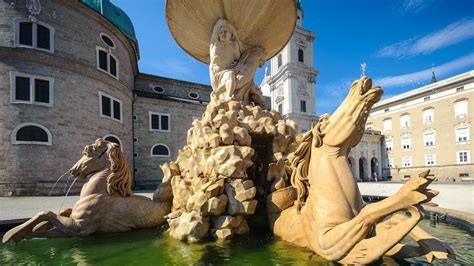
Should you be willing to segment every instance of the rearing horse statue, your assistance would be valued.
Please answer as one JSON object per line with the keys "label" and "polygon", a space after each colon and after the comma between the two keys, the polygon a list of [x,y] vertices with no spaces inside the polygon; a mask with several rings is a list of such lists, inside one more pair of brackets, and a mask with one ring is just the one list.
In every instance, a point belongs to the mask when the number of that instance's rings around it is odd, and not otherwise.
{"label": "rearing horse statue", "polygon": [[3,237],[2,243],[12,241],[16,242],[22,239],[58,237],[85,236],[97,233],[116,232],[122,232],[140,228],[155,227],[165,222],[164,216],[170,212],[171,203],[167,201],[162,202],[154,201],[144,196],[133,195],[131,188],[132,177],[127,163],[120,148],[117,144],[99,139],[93,144],[85,146],[82,158],[70,169],[70,173],[75,179],[84,180],[89,176],[91,176],[88,182],[83,185],[78,201],[72,209],[63,210],[59,214],[49,211],[42,211],[24,223],[8,231]]}
{"label": "rearing horse statue", "polygon": [[[435,179],[428,176],[429,170],[409,179],[396,194],[376,203],[368,204],[364,202],[348,164],[347,157],[352,147],[358,144],[363,135],[366,120],[371,108],[380,98],[383,92],[380,87],[372,87],[371,79],[363,77],[353,83],[348,95],[332,116],[323,115],[318,123],[303,137],[303,141],[295,153],[289,159],[293,169],[291,180],[292,186],[297,190],[297,199],[294,206],[281,212],[273,227],[275,235],[297,245],[309,248],[326,259],[347,264],[365,264],[373,262],[385,255],[401,258],[427,255],[428,260],[447,257],[453,255],[453,251],[445,244],[416,226],[422,217],[420,204],[430,201],[439,192],[426,188]],[[399,243],[408,233],[420,246],[407,246]]]}

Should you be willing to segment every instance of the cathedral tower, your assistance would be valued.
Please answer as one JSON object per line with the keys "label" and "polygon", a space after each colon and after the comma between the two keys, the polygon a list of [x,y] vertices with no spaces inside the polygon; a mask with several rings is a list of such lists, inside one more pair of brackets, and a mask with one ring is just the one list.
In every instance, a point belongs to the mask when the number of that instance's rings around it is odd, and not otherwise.
{"label": "cathedral tower", "polygon": [[315,38],[314,33],[302,27],[303,11],[299,5],[298,10],[297,23],[293,35],[288,43],[282,51],[269,61],[271,70],[266,69],[264,78],[260,87],[264,95],[271,98],[271,109],[279,111],[285,119],[291,119],[298,123],[299,132],[304,132],[310,129],[311,124],[317,121],[315,92],[316,78],[318,71],[314,69],[313,54],[313,42]]}

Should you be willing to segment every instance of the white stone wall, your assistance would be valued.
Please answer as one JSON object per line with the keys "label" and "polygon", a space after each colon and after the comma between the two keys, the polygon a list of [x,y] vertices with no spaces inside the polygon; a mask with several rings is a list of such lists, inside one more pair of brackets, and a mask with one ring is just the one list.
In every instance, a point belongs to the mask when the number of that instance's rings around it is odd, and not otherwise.
{"label": "white stone wall", "polygon": [[[264,78],[261,85],[262,91],[265,96],[271,97],[272,109],[278,110],[278,106],[281,102],[283,105],[282,113],[283,117],[294,120],[298,123],[300,131],[308,130],[313,122],[317,121],[316,110],[315,87],[315,79],[318,72],[314,69],[313,54],[313,43],[315,36],[312,32],[302,28],[301,20],[299,20],[296,27],[293,35],[288,43],[281,52],[270,61],[271,70],[269,71],[269,75]],[[304,62],[298,61],[298,50],[303,49]],[[301,102],[303,99],[306,103],[306,112],[301,112]],[[278,66],[278,58],[281,54],[281,67]],[[298,10],[298,16],[302,15],[301,10]]]}

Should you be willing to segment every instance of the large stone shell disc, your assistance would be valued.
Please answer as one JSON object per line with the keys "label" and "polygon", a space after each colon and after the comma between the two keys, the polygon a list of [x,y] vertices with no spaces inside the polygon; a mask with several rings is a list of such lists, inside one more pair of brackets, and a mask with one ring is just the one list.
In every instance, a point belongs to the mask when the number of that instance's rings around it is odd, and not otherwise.
{"label": "large stone shell disc", "polygon": [[297,10],[295,0],[166,0],[166,17],[169,29],[174,38],[180,47],[196,59],[205,63],[209,63],[209,50],[211,34],[215,23],[221,18],[227,19],[235,28],[239,39],[246,45],[251,46],[257,46],[265,50],[264,57],[266,61],[276,55],[287,43],[291,37],[296,23]]}

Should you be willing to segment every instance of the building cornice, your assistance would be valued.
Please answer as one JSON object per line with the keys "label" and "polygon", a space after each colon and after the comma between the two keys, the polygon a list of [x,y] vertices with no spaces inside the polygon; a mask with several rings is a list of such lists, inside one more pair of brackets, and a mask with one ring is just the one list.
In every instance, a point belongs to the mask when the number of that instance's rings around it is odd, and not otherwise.
{"label": "building cornice", "polygon": [[276,82],[282,79],[285,80],[289,78],[295,77],[299,75],[302,76],[306,76],[308,82],[315,83],[316,77],[319,73],[317,70],[305,67],[302,67],[301,64],[293,63],[283,65],[274,76],[265,78],[267,84],[271,85]]}
{"label": "building cornice", "polygon": [[474,70],[471,70],[462,74],[427,85],[387,99],[381,101],[374,105],[372,109],[372,112],[380,110],[406,101],[420,98],[435,94],[442,91],[450,89],[457,86],[470,80],[474,80]]}
{"label": "building cornice", "polygon": [[162,81],[170,83],[172,83],[184,86],[193,88],[194,87],[198,87],[201,89],[205,90],[212,91],[212,87],[210,85],[198,83],[182,80],[165,77],[146,73],[139,73],[138,78],[139,79],[143,79],[151,81]]}

